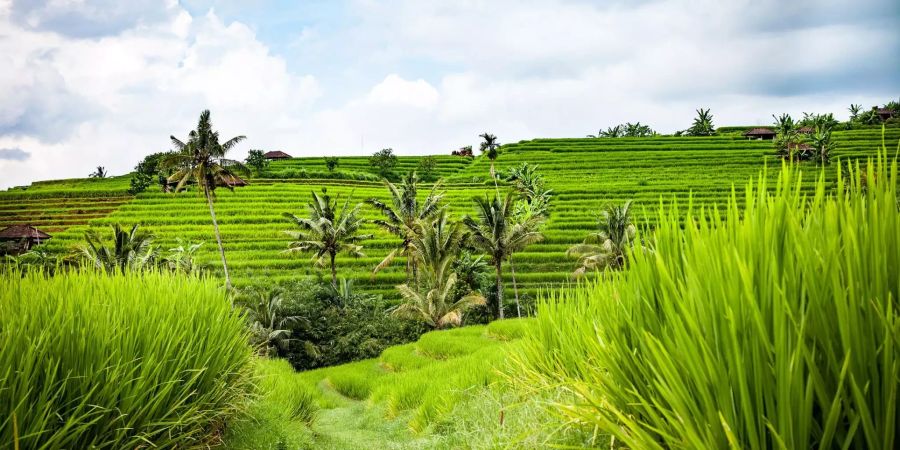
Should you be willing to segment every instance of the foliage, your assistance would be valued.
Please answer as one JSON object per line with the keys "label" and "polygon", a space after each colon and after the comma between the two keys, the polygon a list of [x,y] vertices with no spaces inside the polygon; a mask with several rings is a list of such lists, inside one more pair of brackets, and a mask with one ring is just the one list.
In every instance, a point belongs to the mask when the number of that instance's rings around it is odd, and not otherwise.
{"label": "foliage", "polygon": [[352,197],[348,197],[342,207],[338,210],[339,197],[333,200],[324,187],[321,196],[312,191],[312,201],[308,203],[309,218],[300,217],[286,212],[282,215],[291,223],[298,227],[301,231],[285,231],[295,240],[288,245],[288,252],[297,252],[312,253],[315,264],[321,268],[330,263],[332,285],[337,287],[336,256],[341,253],[358,258],[363,256],[361,242],[373,236],[359,233],[364,220],[359,215],[360,204],[350,207]]}
{"label": "foliage", "polygon": [[888,162],[884,153],[866,166],[867,190],[861,191],[863,174],[856,165],[849,180],[838,176],[837,189],[829,192],[823,175],[810,191],[804,190],[797,169],[785,164],[774,187],[764,172],[741,196],[734,195],[725,210],[709,219],[703,211],[660,208],[654,253],[635,253],[629,271],[608,274],[602,281],[550,295],[540,305],[533,337],[528,339],[521,357],[524,385],[568,388],[577,398],[552,406],[575,427],[607,431],[629,448],[896,448],[900,418],[897,399],[900,364],[898,300],[900,296],[900,215],[897,191],[897,161]]}
{"label": "foliage", "polygon": [[416,261],[411,254],[413,240],[421,234],[422,230],[420,226],[423,221],[427,222],[440,213],[443,208],[441,202],[445,195],[440,190],[442,186],[440,182],[434,185],[425,199],[420,205],[418,197],[418,179],[416,171],[410,171],[398,186],[388,181],[384,182],[390,196],[390,202],[384,202],[376,198],[371,198],[366,201],[383,215],[385,219],[375,219],[373,223],[393,235],[401,239],[399,246],[394,249],[374,268],[373,273],[377,273],[390,265],[397,256],[405,256],[407,264],[406,269],[407,284],[417,276],[416,267]]}
{"label": "foliage", "polygon": [[480,145],[480,151],[490,160],[490,174],[492,178],[495,178],[495,172],[494,163],[499,154],[500,143],[495,135],[486,132],[478,136],[482,138]]}
{"label": "foliage", "polygon": [[598,231],[589,235],[582,244],[578,244],[569,248],[567,255],[577,257],[579,267],[574,273],[579,276],[589,270],[616,269],[621,269],[626,266],[629,254],[634,248],[636,241],[636,228],[632,221],[631,201],[627,201],[621,205],[609,205],[603,209],[598,219]]}
{"label": "foliage", "polygon": [[264,155],[264,151],[255,149],[249,150],[247,158],[245,160],[245,165],[254,170],[258,177],[262,172],[265,169],[269,166],[270,162]]}
{"label": "foliage", "polygon": [[418,167],[417,172],[421,174],[423,180],[428,181],[435,181],[434,172],[437,166],[437,160],[432,156],[426,156],[421,159]]}
{"label": "foliage", "polygon": [[108,177],[107,176],[107,172],[104,166],[97,166],[96,170],[88,175],[91,178],[96,178],[100,179]]}
{"label": "foliage", "polygon": [[586,137],[595,138],[608,138],[631,137],[646,137],[655,136],[657,133],[648,126],[639,122],[634,123],[628,122],[627,123],[609,127],[605,130],[601,130],[595,135],[589,135]]}
{"label": "foliage", "polygon": [[492,197],[474,198],[476,209],[476,216],[467,216],[462,220],[469,232],[469,241],[474,248],[488,255],[495,269],[496,291],[497,298],[493,308],[496,317],[503,318],[503,293],[502,270],[503,263],[511,254],[524,248],[529,245],[542,239],[542,235],[527,223],[512,223],[512,208],[516,196],[508,193],[503,200],[498,196]]}
{"label": "foliage", "polygon": [[133,273],[109,275],[92,271],[68,271],[49,278],[40,272],[15,273],[0,274],[0,412],[0,441],[8,448],[37,449],[76,448],[118,449],[123,448],[206,448],[234,416],[242,410],[252,392],[251,355],[241,317],[232,311],[215,281],[158,273]]}
{"label": "foliage", "polygon": [[139,225],[133,225],[130,231],[123,229],[118,223],[111,226],[113,233],[113,247],[105,245],[104,240],[96,230],[92,229],[85,231],[84,236],[85,244],[79,247],[79,251],[88,266],[105,271],[107,273],[123,273],[127,271],[153,269],[157,263],[158,251],[152,244],[154,238],[151,233],[139,229]]}
{"label": "foliage", "polygon": [[393,169],[397,164],[397,158],[394,154],[392,148],[385,148],[373,154],[369,159],[370,164],[378,170],[379,175],[390,180],[393,176]]}
{"label": "foliage", "polygon": [[172,271],[189,275],[192,274],[203,274],[206,268],[202,265],[198,264],[195,260],[197,253],[204,244],[203,241],[193,243],[188,240],[183,240],[180,238],[176,238],[177,246],[173,248],[169,249],[169,254],[165,261]]}
{"label": "foliage", "polygon": [[694,120],[692,126],[685,131],[685,134],[692,136],[710,136],[715,134],[715,129],[713,123],[713,117],[709,109],[699,108],[701,109],[696,110],[697,116]]}
{"label": "foliage", "polygon": [[193,181],[201,187],[201,192],[205,195],[213,224],[223,268],[227,290],[232,287],[223,245],[213,205],[213,199],[216,188],[221,185],[233,190],[232,182],[239,173],[246,173],[248,169],[241,163],[225,157],[232,148],[246,138],[245,136],[236,136],[222,143],[219,142],[219,133],[213,130],[209,110],[204,110],[199,117],[197,128],[190,131],[186,142],[172,136],[170,138],[176,150],[167,156],[162,163],[163,168],[174,171],[167,181],[177,181],[175,192],[183,190],[189,182]]}
{"label": "foliage", "polygon": [[328,171],[328,172],[332,172],[336,169],[339,164],[339,159],[336,157],[326,157],[325,160],[325,164]]}
{"label": "foliage", "polygon": [[816,125],[814,133],[808,138],[814,150],[813,159],[822,164],[827,164],[830,160],[831,151],[833,150],[834,146],[832,139],[832,133],[831,129],[827,127],[827,124],[821,123]]}
{"label": "foliage", "polygon": [[237,295],[236,304],[244,308],[250,334],[250,343],[261,356],[273,356],[287,351],[290,336],[290,332],[287,328],[290,323],[303,319],[299,316],[285,315],[286,308],[281,290],[277,288],[264,289],[266,288],[247,288]]}

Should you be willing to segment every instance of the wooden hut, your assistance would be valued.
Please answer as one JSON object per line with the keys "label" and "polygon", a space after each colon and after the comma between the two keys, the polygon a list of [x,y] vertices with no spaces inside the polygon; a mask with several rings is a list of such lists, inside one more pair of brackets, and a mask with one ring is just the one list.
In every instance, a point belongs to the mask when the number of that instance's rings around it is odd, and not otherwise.
{"label": "wooden hut", "polygon": [[895,113],[892,109],[884,107],[880,108],[879,108],[875,111],[876,113],[882,121],[885,121],[891,118],[895,115]]}
{"label": "wooden hut", "polygon": [[273,160],[288,159],[292,158],[292,156],[282,151],[269,151],[262,156],[268,160]]}
{"label": "wooden hut", "polygon": [[805,126],[803,127],[797,128],[797,133],[810,135],[814,133],[815,131],[813,127]]}
{"label": "wooden hut", "polygon": [[25,225],[12,225],[0,231],[0,253],[14,254],[18,254],[26,252],[43,241],[50,239],[50,235],[31,226]]}
{"label": "wooden hut", "polygon": [[746,137],[751,140],[773,140],[776,136],[776,132],[770,129],[766,128],[754,128],[742,134]]}

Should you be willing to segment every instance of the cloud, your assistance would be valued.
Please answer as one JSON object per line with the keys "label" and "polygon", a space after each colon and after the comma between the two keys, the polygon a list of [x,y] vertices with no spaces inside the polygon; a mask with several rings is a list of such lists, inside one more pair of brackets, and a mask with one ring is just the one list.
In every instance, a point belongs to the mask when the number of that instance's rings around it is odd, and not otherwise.
{"label": "cloud", "polygon": [[29,29],[43,31],[52,31],[69,37],[92,38],[116,34],[139,25],[156,23],[165,19],[177,2],[162,2],[158,0],[130,0],[126,1],[114,0],[13,0],[11,7],[11,18]]}
{"label": "cloud", "polygon": [[27,160],[30,156],[30,154],[20,148],[14,148],[0,148],[0,160],[9,160],[22,161]]}

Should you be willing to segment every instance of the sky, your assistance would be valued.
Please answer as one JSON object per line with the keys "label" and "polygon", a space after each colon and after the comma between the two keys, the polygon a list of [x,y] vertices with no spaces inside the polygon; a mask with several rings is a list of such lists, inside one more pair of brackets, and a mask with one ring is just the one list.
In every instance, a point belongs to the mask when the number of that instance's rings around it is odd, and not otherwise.
{"label": "sky", "polygon": [[170,149],[169,135],[185,138],[203,109],[211,109],[214,126],[223,138],[247,136],[231,157],[242,160],[249,149],[282,150],[294,156],[366,155],[387,147],[401,155],[442,154],[478,142],[480,133],[492,132],[504,143],[539,137],[581,137],[618,123],[639,121],[665,133],[688,128],[697,108],[711,108],[716,125],[770,125],[774,113],[831,112],[844,119],[851,102],[867,107],[900,98],[900,2],[893,0],[651,0],[623,1],[543,0],[308,0],[304,1],[174,0],[0,0],[0,189],[46,179],[85,177],[98,165],[114,175],[127,173],[147,154]]}

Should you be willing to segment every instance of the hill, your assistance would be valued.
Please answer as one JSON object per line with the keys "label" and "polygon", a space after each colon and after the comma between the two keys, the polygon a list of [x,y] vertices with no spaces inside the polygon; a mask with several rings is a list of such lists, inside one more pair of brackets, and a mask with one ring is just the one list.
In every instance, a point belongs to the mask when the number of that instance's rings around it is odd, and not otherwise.
{"label": "hill", "polygon": [[[687,203],[689,196],[695,205],[724,205],[734,186],[740,187],[766,167],[776,168],[780,163],[771,141],[749,141],[737,133],[707,137],[590,138],[536,139],[503,145],[496,165],[499,172],[525,162],[538,165],[554,195],[543,241],[514,256],[519,292],[534,295],[542,288],[570,281],[575,262],[564,254],[566,249],[595,229],[597,213],[604,204],[634,200],[638,212],[655,210],[661,200]],[[340,157],[337,171],[352,179],[311,179],[326,172],[324,158],[298,158],[273,162],[263,178],[250,178],[250,185],[231,192],[219,189],[216,209],[228,258],[237,286],[319,274],[307,256],[283,254],[290,237],[281,232],[291,227],[280,215],[284,212],[303,213],[311,191],[322,190],[360,201],[372,197],[384,199],[387,191],[381,182],[370,180],[376,173],[365,157]],[[220,271],[206,202],[194,193],[176,195],[149,191],[132,197],[127,194],[128,176],[97,180],[93,179],[46,181],[0,193],[0,227],[12,224],[31,224],[54,235],[47,247],[61,249],[80,244],[85,228],[118,224],[140,224],[155,233],[162,249],[173,247],[177,238],[206,241],[197,259]],[[494,189],[489,176],[489,161],[481,156],[473,160],[451,156],[437,156],[435,174],[445,179],[446,198],[451,213],[457,218],[472,212],[472,197],[491,193]],[[371,270],[397,243],[396,239],[369,223],[364,231],[374,233],[374,239],[365,242],[366,258],[338,258],[339,277],[351,279],[368,292],[394,296],[393,286],[405,279],[402,261],[371,278]],[[882,141],[882,130],[835,131],[835,158],[857,158],[875,154]],[[399,157],[398,173],[416,168],[422,157]],[[805,179],[820,174],[813,163],[803,163]],[[888,143],[900,140],[900,130],[892,128],[883,136]],[[365,205],[362,212],[368,220],[380,217],[375,209]],[[508,292],[512,293],[511,278],[506,274]],[[769,170],[768,177],[775,177],[777,170]]]}

